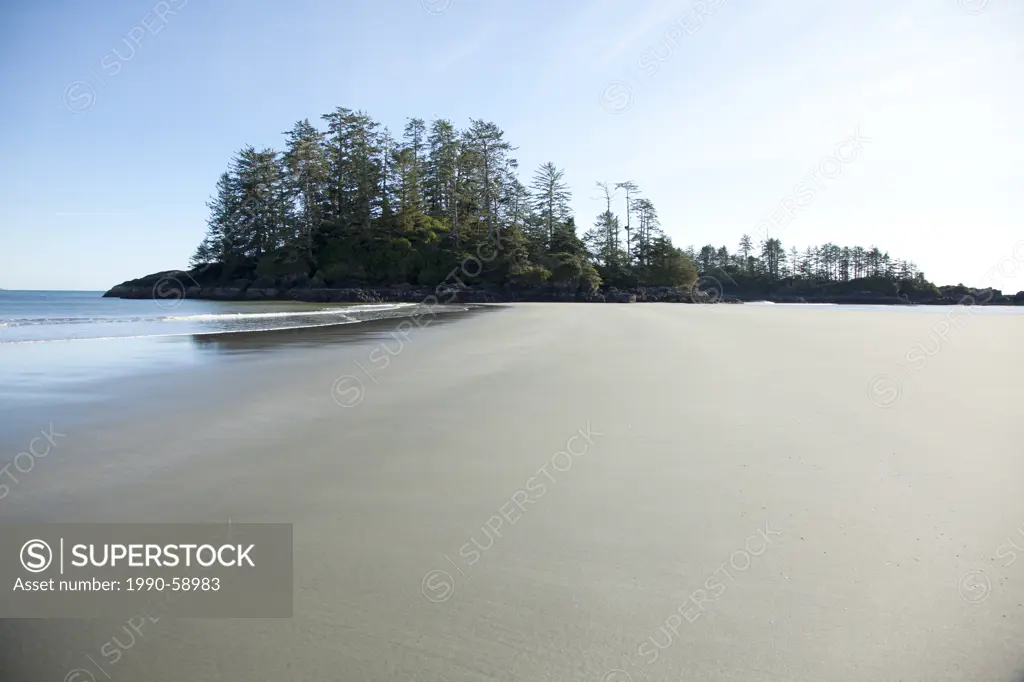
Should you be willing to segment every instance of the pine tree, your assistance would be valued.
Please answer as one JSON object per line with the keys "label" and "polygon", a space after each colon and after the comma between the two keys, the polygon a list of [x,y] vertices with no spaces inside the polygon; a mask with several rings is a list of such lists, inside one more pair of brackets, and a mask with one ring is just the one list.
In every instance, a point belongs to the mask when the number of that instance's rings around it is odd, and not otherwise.
{"label": "pine tree", "polygon": [[788,277],[795,278],[800,276],[800,256],[798,251],[794,245],[789,251],[788,266]]}
{"label": "pine tree", "polygon": [[753,250],[753,246],[752,241],[749,235],[743,234],[740,240],[739,247],[739,252],[742,256],[744,267],[747,267],[750,274],[753,274],[753,270],[752,265],[749,260],[750,255]]}
{"label": "pine tree", "polygon": [[234,239],[232,217],[241,205],[241,201],[234,189],[236,185],[229,172],[223,172],[217,181],[215,195],[206,203],[210,212],[207,222],[207,233],[191,259],[191,266],[198,267],[217,262],[226,264],[235,258]]}
{"label": "pine tree", "polygon": [[[582,240],[577,234],[563,171],[550,162],[538,167],[528,189],[520,180],[514,149],[495,124],[473,119],[461,133],[450,121],[409,118],[398,141],[364,112],[340,108],[322,117],[326,130],[319,130],[307,120],[297,122],[285,133],[284,152],[247,146],[235,154],[210,199],[207,232],[192,258],[194,267],[218,264],[221,278],[272,277],[302,273],[330,286],[351,282],[435,284],[474,251],[481,255],[500,243],[500,253],[479,276],[468,276],[468,281],[499,284],[546,285],[589,291],[603,280],[613,286],[681,285],[696,267],[717,277],[745,272],[744,285],[760,292],[771,292],[777,279],[790,277],[787,287],[815,287],[819,281],[842,283],[868,278],[864,290],[889,291],[897,284],[907,290],[926,281],[914,263],[878,249],[827,244],[785,251],[778,239],[765,239],[756,255],[749,235],[742,235],[736,255],[725,246],[678,250],[661,230],[656,209],[632,181],[615,183],[614,190],[625,189],[625,221],[614,212],[612,185],[598,182],[605,208]],[[627,229],[624,244],[619,230]]]}
{"label": "pine tree", "polygon": [[440,119],[432,123],[427,143],[427,155],[425,166],[424,190],[426,195],[429,215],[439,220],[447,220],[450,228],[450,234],[454,243],[458,245],[459,218],[458,214],[460,146],[459,135],[451,121]]}
{"label": "pine tree", "polygon": [[659,218],[653,203],[650,199],[640,198],[633,201],[634,212],[637,217],[637,236],[635,241],[636,247],[634,255],[637,263],[642,266],[650,265],[653,241],[662,235]]}
{"label": "pine tree", "polygon": [[[632,259],[631,247],[631,241],[632,227],[630,218],[633,210],[633,200],[632,195],[639,191],[637,184],[632,181],[616,183],[615,190],[624,189],[626,192],[625,202],[626,212],[626,223],[625,227],[626,235],[626,256],[628,262]],[[644,235],[640,234],[641,240]]]}
{"label": "pine tree", "polygon": [[571,199],[571,194],[567,185],[564,181],[564,171],[560,170],[553,163],[549,162],[539,167],[535,173],[531,187],[534,203],[534,208],[544,228],[546,237],[546,246],[550,249],[554,240],[556,226],[565,222],[569,215],[569,203]]}
{"label": "pine tree", "polygon": [[381,190],[385,174],[382,135],[378,132],[379,124],[364,113],[338,107],[335,112],[322,116],[327,123],[326,146],[331,175],[335,179],[328,193],[332,209],[332,218],[338,231],[344,234],[352,230],[358,230],[367,235],[371,232],[372,220],[380,215],[383,196]]}
{"label": "pine tree", "polygon": [[616,237],[620,228],[618,216],[614,215],[610,210],[606,210],[597,216],[593,228],[585,234],[584,241],[594,261],[610,271],[617,271],[622,262],[616,243]]}
{"label": "pine tree", "polygon": [[324,216],[329,207],[327,203],[327,191],[329,180],[329,170],[322,134],[307,119],[296,123],[286,134],[286,148],[283,157],[289,201],[294,203],[297,216],[297,229],[296,239],[309,260],[313,258],[315,240],[319,233]]}
{"label": "pine tree", "polygon": [[497,231],[499,227],[496,217],[498,199],[504,194],[503,186],[508,176],[508,154],[516,149],[504,139],[504,133],[496,124],[473,118],[469,129],[463,135],[463,145],[468,163],[469,185],[472,189],[471,201],[476,208],[485,225],[488,239],[501,239]]}
{"label": "pine tree", "polygon": [[417,213],[424,213],[423,171],[426,164],[426,126],[424,120],[417,118],[410,118],[405,128],[403,152],[408,156],[408,171],[405,179],[406,191],[403,207],[408,206]]}

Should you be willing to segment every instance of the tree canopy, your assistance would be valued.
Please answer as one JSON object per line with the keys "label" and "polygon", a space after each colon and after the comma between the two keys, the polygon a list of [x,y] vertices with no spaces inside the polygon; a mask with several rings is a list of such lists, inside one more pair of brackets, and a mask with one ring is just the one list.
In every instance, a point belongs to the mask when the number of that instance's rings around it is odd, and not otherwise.
{"label": "tree canopy", "polygon": [[465,284],[505,285],[593,291],[603,284],[623,288],[660,286],[689,287],[702,275],[720,273],[742,289],[766,290],[800,281],[811,284],[865,280],[922,284],[925,278],[913,263],[895,258],[875,247],[842,247],[832,244],[787,252],[776,238],[756,244],[744,234],[734,254],[726,246],[679,249],[664,232],[654,203],[633,180],[597,183],[604,208],[580,237],[570,206],[572,195],[564,170],[549,161],[535,170],[528,185],[521,182],[514,148],[497,124],[473,118],[463,130],[448,120],[408,119],[398,139],[366,113],[341,107],[321,117],[321,125],[299,120],[284,135],[283,150],[246,147],[237,152],[218,181],[209,203],[208,232],[192,258],[194,267],[217,264],[221,278],[277,278],[301,274],[315,286],[402,284],[437,284],[462,262],[497,243],[500,251],[475,276],[464,278]]}

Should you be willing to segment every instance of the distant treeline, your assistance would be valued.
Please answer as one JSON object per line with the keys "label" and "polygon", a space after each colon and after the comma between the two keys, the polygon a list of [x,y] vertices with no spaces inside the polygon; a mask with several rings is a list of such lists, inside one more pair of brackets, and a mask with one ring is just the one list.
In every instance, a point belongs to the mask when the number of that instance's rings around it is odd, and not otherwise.
{"label": "distant treeline", "polygon": [[488,255],[477,277],[463,268],[462,282],[473,284],[545,287],[590,292],[604,285],[624,289],[656,286],[689,287],[702,275],[722,274],[741,291],[769,291],[778,287],[813,288],[823,283],[862,282],[862,290],[895,291],[931,287],[914,264],[875,249],[829,245],[787,252],[776,238],[755,245],[745,234],[732,254],[725,246],[680,249],[664,234],[654,205],[633,182],[598,183],[606,206],[581,238],[569,207],[571,196],[563,171],[550,162],[538,167],[527,185],[519,177],[513,147],[496,124],[474,119],[463,131],[447,120],[409,119],[399,139],[363,112],[340,108],[322,117],[323,130],[303,119],[285,134],[284,150],[246,148],[239,151],[219,180],[209,204],[208,233],[193,257],[193,267],[216,264],[220,279],[270,280],[305,275],[314,287],[391,284],[437,284],[468,259]]}
{"label": "distant treeline", "polygon": [[793,246],[787,251],[778,239],[764,239],[756,247],[748,235],[742,235],[736,252],[730,253],[726,246],[705,245],[698,253],[690,246],[684,252],[695,261],[701,274],[718,278],[726,292],[741,295],[800,295],[869,293],[887,296],[908,296],[913,299],[940,296],[940,290],[926,279],[915,263],[892,257],[874,246],[868,248],[841,246],[829,243],[819,246],[811,246],[801,251]]}

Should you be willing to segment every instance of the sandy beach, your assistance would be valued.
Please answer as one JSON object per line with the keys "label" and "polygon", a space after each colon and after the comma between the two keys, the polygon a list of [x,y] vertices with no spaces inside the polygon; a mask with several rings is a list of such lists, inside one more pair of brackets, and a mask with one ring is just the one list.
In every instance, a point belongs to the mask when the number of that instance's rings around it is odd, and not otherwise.
{"label": "sandy beach", "polygon": [[[112,665],[98,652],[113,636],[127,642],[119,621],[0,621],[0,678],[13,681],[354,680],[446,682],[712,680],[775,681],[1019,681],[1024,678],[1024,563],[1006,543],[1024,547],[1024,477],[1020,411],[1022,315],[985,311],[769,306],[525,304],[501,306],[391,337],[395,324],[376,323],[375,331],[340,345],[318,329],[318,342],[290,352],[238,354],[166,389],[154,384],[138,416],[98,407],[92,425],[67,430],[56,449],[0,501],[0,521],[293,522],[295,618],[275,620],[170,620],[150,623]],[[26,440],[52,420],[41,410],[24,429]]]}

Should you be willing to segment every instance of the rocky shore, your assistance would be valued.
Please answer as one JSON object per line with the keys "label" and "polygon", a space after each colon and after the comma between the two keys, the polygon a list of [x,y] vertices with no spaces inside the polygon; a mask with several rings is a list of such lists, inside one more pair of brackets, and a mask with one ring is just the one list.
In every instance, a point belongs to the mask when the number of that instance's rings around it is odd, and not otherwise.
{"label": "rocky shore", "polygon": [[[653,302],[708,303],[721,302],[723,298],[719,289],[657,287],[623,291],[611,288],[588,292],[552,288],[492,287],[440,285],[435,287],[404,285],[333,288],[313,286],[306,277],[293,277],[271,280],[237,280],[225,283],[202,285],[188,273],[181,271],[166,271],[119,284],[105,293],[104,297],[131,299],[175,299],[238,300],[259,301],[278,300],[308,302],[371,303],[401,302],[482,303],[521,302],[607,302],[616,303]],[[733,297],[726,302],[740,302]]]}
{"label": "rocky shore", "polygon": [[731,293],[713,278],[703,277],[690,287],[652,287],[621,290],[611,287],[589,292],[552,287],[532,288],[507,286],[501,287],[439,285],[435,287],[406,285],[377,286],[325,287],[302,275],[279,278],[242,279],[225,282],[202,283],[186,271],[166,271],[118,284],[105,293],[104,297],[131,299],[189,299],[266,301],[275,300],[308,302],[367,303],[404,302],[483,303],[518,302],[600,302],[621,303],[654,302],[695,303],[737,303],[763,301],[778,303],[820,303],[862,305],[1024,305],[1024,291],[1011,296],[995,290],[978,291],[913,299],[906,296],[890,296],[866,292],[854,294],[774,295]]}

